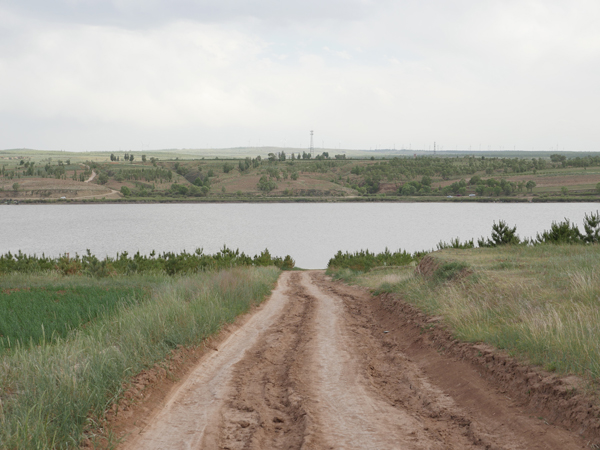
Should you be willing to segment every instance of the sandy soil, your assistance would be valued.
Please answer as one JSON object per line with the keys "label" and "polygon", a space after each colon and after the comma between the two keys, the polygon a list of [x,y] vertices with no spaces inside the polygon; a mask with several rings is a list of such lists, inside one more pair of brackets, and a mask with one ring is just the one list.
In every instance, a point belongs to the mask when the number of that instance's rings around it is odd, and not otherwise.
{"label": "sandy soil", "polygon": [[550,424],[484,378],[476,367],[424,344],[418,333],[403,326],[383,304],[363,290],[331,281],[319,272],[287,272],[282,275],[272,296],[249,319],[202,357],[190,374],[150,411],[143,414],[143,401],[138,406],[138,421],[128,418],[131,425],[120,448],[125,449],[534,449],[568,449],[588,448],[578,434]]}

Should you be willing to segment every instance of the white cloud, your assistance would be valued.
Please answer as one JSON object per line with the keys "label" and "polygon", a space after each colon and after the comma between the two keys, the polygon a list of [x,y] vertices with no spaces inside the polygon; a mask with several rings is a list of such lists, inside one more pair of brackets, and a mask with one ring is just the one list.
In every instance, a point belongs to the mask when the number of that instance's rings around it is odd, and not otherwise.
{"label": "white cloud", "polygon": [[[319,140],[352,148],[413,144],[413,148],[436,140],[451,148],[484,145],[542,149],[558,143],[572,149],[597,150],[598,134],[594,123],[600,95],[598,88],[600,33],[595,27],[600,11],[594,2],[504,1],[463,2],[351,2],[331,1],[287,4],[271,1],[246,2],[234,10],[229,2],[175,2],[170,9],[164,1],[65,1],[53,3],[58,13],[29,0],[0,11],[0,120],[12,124],[2,136],[1,148],[22,146],[72,149],[114,149],[150,139],[154,148],[246,145],[251,140],[265,144],[306,146],[307,130],[315,129]],[[133,25],[127,20],[141,10],[147,11]]]}

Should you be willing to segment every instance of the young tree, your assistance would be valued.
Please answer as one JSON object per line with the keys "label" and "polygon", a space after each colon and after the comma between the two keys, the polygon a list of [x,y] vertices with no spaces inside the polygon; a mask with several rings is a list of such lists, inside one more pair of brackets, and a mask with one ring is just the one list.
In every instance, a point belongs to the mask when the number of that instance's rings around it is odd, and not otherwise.
{"label": "young tree", "polygon": [[584,229],[586,234],[583,238],[585,242],[590,243],[598,243],[600,240],[600,214],[597,210],[596,213],[585,214],[584,219]]}
{"label": "young tree", "polygon": [[526,187],[529,192],[532,192],[533,188],[537,187],[536,186],[536,183],[533,181],[531,180],[526,183]]}
{"label": "young tree", "polygon": [[536,241],[539,243],[565,243],[574,244],[581,243],[584,238],[575,223],[570,222],[570,220],[565,218],[565,220],[561,222],[552,222],[550,229],[536,235]]}
{"label": "young tree", "polygon": [[259,190],[260,190],[264,192],[270,192],[275,189],[277,188],[277,184],[273,181],[268,179],[266,175],[263,175],[260,179],[257,186]]}
{"label": "young tree", "polygon": [[516,234],[516,226],[510,228],[505,221],[501,220],[498,223],[494,222],[492,228],[492,233],[491,238],[486,241],[483,237],[478,240],[478,245],[481,247],[494,247],[502,245],[516,245],[521,242],[520,238]]}
{"label": "young tree", "polygon": [[146,155],[142,155],[141,159],[142,157],[142,162],[144,162],[145,164],[146,160]]}

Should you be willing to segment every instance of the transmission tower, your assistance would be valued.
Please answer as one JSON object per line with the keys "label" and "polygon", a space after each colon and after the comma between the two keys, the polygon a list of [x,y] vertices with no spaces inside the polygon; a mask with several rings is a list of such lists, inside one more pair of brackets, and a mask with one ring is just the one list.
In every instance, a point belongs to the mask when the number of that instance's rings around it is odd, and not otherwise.
{"label": "transmission tower", "polygon": [[310,133],[310,151],[311,157],[314,156],[314,152],[313,137],[313,130],[311,130]]}

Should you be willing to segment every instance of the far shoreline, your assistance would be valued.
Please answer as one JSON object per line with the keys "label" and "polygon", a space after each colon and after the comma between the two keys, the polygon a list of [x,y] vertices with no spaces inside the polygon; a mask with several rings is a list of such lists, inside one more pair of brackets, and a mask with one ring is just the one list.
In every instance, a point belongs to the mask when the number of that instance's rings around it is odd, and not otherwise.
{"label": "far shoreline", "polygon": [[193,200],[188,198],[182,199],[124,199],[87,199],[83,200],[71,199],[26,199],[12,198],[2,199],[0,205],[7,206],[30,205],[83,205],[106,204],[237,204],[245,203],[260,204],[320,203],[326,204],[331,203],[600,203],[600,198],[595,196],[593,198],[581,197],[523,197],[519,198],[511,197],[500,197],[494,198],[490,197],[468,198],[461,197],[443,198],[430,197],[426,198],[407,198],[375,196],[371,197],[358,197],[346,198],[342,197],[330,198],[299,197],[291,198],[234,198],[228,199],[220,198],[210,199],[204,198]]}

